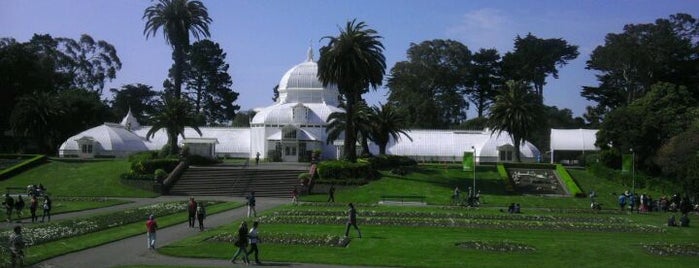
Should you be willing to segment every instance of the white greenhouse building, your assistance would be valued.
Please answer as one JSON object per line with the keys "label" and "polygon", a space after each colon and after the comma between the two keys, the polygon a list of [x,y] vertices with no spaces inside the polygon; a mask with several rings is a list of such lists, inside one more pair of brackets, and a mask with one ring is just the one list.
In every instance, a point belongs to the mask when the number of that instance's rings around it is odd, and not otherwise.
{"label": "white greenhouse building", "polygon": [[[327,144],[326,128],[328,115],[343,110],[338,107],[339,93],[336,87],[324,87],[317,77],[318,66],[313,57],[312,50],[309,49],[306,60],[288,70],[282,77],[279,83],[279,97],[276,102],[269,106],[256,109],[256,114],[250,123],[250,128],[216,127],[200,127],[202,135],[198,135],[193,129],[187,128],[183,137],[179,137],[178,143],[189,147],[191,153],[212,157],[229,157],[254,158],[259,153],[261,158],[275,161],[296,162],[308,161],[312,151],[321,150],[321,159],[337,159],[342,151],[342,141]],[[489,130],[477,131],[442,130],[421,130],[415,129],[406,131],[412,139],[403,136],[398,140],[391,140],[387,147],[387,154],[408,156],[419,161],[461,161],[464,152],[475,152],[477,162],[508,162],[514,159],[514,149],[512,139],[508,133],[492,134]],[[161,149],[167,142],[166,130],[160,130],[149,140],[145,138],[151,126],[141,126],[130,111],[120,123],[105,123],[77,134],[67,139],[59,148],[59,157],[93,158],[98,157],[124,157],[135,152]],[[541,160],[541,152],[529,142],[524,142],[520,147],[522,161],[536,162]],[[370,148],[374,154],[378,153],[378,147],[371,143]]]}

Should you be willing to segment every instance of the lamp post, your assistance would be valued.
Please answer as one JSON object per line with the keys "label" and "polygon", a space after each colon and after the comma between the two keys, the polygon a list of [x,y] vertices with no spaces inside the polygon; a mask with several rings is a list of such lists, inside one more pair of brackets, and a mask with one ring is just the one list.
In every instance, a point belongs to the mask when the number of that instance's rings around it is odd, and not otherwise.
{"label": "lamp post", "polygon": [[630,152],[632,153],[632,193],[635,197],[635,153],[633,150],[633,148],[630,148]]}
{"label": "lamp post", "polygon": [[473,195],[475,198],[476,192],[476,151],[475,146],[471,146],[471,147],[473,150]]}

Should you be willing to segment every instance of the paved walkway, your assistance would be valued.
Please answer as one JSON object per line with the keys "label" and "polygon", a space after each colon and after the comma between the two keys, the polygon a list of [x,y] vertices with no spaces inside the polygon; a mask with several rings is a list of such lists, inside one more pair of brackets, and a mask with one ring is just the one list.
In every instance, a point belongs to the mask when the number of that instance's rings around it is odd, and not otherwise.
{"label": "paved walkway", "polygon": [[[181,267],[219,267],[244,266],[240,261],[236,264],[231,264],[229,260],[211,259],[181,258],[162,255],[146,248],[146,239],[145,235],[139,235],[92,248],[53,258],[37,264],[33,267],[50,268],[101,267],[109,267],[131,265],[169,265]],[[55,215],[51,220],[57,220],[85,216],[96,213],[119,210],[155,203],[186,199],[186,197],[163,196],[156,198],[129,198],[133,203],[85,211]],[[157,247],[161,247],[190,236],[199,235],[198,229],[188,228],[188,224],[186,222],[157,230]],[[245,207],[235,209],[212,215],[206,218],[205,227],[212,228],[220,226],[245,217],[247,212]],[[288,202],[288,199],[270,198],[257,197],[257,204],[258,213]],[[262,266],[271,267],[306,267],[310,268],[323,267],[344,267],[318,264],[274,263],[264,262]],[[230,197],[194,197],[198,200],[215,200],[244,202],[244,198]],[[231,256],[235,247],[231,246]]]}

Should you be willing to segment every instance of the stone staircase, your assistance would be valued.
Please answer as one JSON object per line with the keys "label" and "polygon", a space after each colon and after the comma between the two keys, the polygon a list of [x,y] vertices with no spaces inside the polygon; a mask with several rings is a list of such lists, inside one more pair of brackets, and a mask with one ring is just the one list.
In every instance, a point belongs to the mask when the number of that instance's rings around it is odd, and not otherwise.
{"label": "stone staircase", "polygon": [[255,191],[256,196],[261,197],[290,197],[291,192],[295,186],[299,185],[298,175],[303,172],[307,172],[304,168],[296,167],[266,168],[231,166],[221,166],[201,167],[191,166],[184,172],[180,178],[170,190],[170,195],[203,196],[246,196],[251,191]]}

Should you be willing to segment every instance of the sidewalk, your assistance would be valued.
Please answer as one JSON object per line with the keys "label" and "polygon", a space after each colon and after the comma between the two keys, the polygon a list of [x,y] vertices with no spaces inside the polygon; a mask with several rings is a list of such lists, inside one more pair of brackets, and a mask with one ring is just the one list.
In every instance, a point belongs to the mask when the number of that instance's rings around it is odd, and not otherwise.
{"label": "sidewalk", "polygon": [[[170,265],[180,267],[218,267],[245,266],[240,262],[233,264],[228,260],[212,259],[183,258],[161,255],[154,251],[147,249],[146,244],[146,238],[145,234],[139,235],[81,251],[53,258],[37,264],[33,267],[52,268],[100,267],[108,267],[132,265]],[[198,228],[191,229],[186,222],[158,230],[156,247],[161,247],[190,236],[194,236],[199,234]],[[247,207],[243,207],[211,215],[205,221],[205,228],[214,228],[245,217],[247,212]],[[263,198],[257,197],[257,209],[258,213],[282,204],[289,203],[289,199],[269,198]],[[306,267],[310,268],[323,267],[344,267],[318,264],[268,263],[262,257],[264,267]],[[123,209],[124,208],[111,207],[73,213],[68,213],[51,217],[56,219],[76,217],[105,211]],[[177,197],[166,196],[150,199],[132,199],[136,204],[130,206],[138,206],[146,204],[164,202],[174,200],[186,199],[186,197]],[[215,200],[244,202],[244,198],[228,197],[194,197],[198,200]],[[231,245],[231,256],[235,246]]]}

